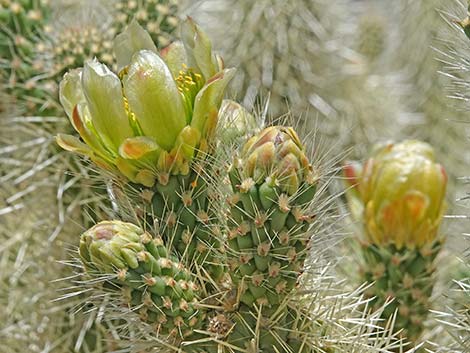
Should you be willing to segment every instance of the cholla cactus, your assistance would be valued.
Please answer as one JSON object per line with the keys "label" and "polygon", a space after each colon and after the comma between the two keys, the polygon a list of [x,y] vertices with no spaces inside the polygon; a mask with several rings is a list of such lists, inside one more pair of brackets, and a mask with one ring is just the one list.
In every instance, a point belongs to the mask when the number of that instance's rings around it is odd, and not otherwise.
{"label": "cholla cactus", "polygon": [[[39,117],[21,118],[2,114],[0,121],[1,129],[0,139],[2,167],[0,171],[1,184],[0,191],[0,240],[4,245],[0,250],[0,287],[0,315],[6,319],[0,331],[0,351],[7,353],[25,351],[40,352],[58,345],[64,350],[96,352],[109,351],[104,341],[113,330],[103,331],[100,319],[94,315],[88,316],[76,312],[77,301],[73,300],[58,305],[56,300],[62,284],[55,280],[73,275],[72,268],[63,265],[62,260],[69,257],[71,248],[77,244],[77,232],[90,221],[89,214],[99,219],[110,217],[108,210],[103,209],[103,195],[96,192],[103,187],[93,186],[93,176],[88,169],[75,163],[76,159],[61,153],[50,153],[57,150],[52,132],[60,126],[66,130],[68,122],[63,119]],[[58,164],[69,171],[58,172]],[[79,179],[78,174],[87,175],[87,179]],[[24,292],[25,286],[32,286],[28,292]],[[73,178],[66,173],[73,173]]]}
{"label": "cholla cactus", "polygon": [[83,66],[86,60],[96,58],[108,65],[113,64],[113,56],[109,53],[112,49],[112,42],[117,32],[116,26],[114,25],[112,16],[108,12],[106,8],[97,4],[82,5],[80,6],[73,6],[69,8],[60,9],[60,15],[50,21],[49,25],[50,29],[47,36],[38,41],[35,45],[35,57],[41,64],[43,71],[47,73],[49,80],[59,82],[63,75],[67,70]]}
{"label": "cholla cactus", "polygon": [[0,78],[0,85],[9,94],[16,104],[20,103],[23,110],[31,115],[37,115],[41,112],[46,115],[52,110],[56,109],[59,105],[54,103],[54,96],[55,88],[53,83],[44,79],[43,63],[35,58],[35,47],[37,42],[49,32],[48,19],[51,12],[51,7],[48,0],[37,0],[19,1],[5,0],[0,2],[0,15],[2,19],[2,26],[0,30],[0,64],[2,68]]}
{"label": "cholla cactus", "polygon": [[[321,0],[311,1],[298,0],[288,2],[280,0],[267,0],[257,1],[205,0],[200,6],[200,11],[196,11],[195,16],[208,17],[207,23],[211,30],[209,31],[225,57],[238,65],[239,71],[232,84],[233,92],[239,96],[245,106],[251,107],[257,100],[270,94],[269,110],[275,117],[285,113],[287,106],[295,113],[304,113],[310,107],[329,117],[335,109],[327,94],[341,74],[343,61],[340,57],[341,47],[338,41],[339,33],[338,29],[342,29],[342,3]],[[298,44],[299,37],[304,41],[303,45]]]}
{"label": "cholla cactus", "polygon": [[119,1],[114,3],[115,11],[108,14],[108,10],[98,4],[83,6],[72,5],[60,7],[60,16],[52,16],[53,10],[62,5],[52,4],[46,0],[33,0],[23,1],[5,0],[0,3],[0,17],[5,20],[0,33],[2,40],[0,46],[1,65],[6,68],[2,79],[7,90],[19,103],[27,115],[64,115],[57,98],[57,85],[61,77],[68,69],[82,66],[86,60],[96,58],[109,65],[112,63],[111,47],[114,36],[135,17],[144,22],[160,49],[173,42],[173,32],[179,22],[178,16],[179,6],[175,1]]}
{"label": "cholla cactus", "polygon": [[[105,66],[95,61],[88,62],[83,69],[68,73],[61,85],[61,101],[75,128],[86,144],[71,135],[58,135],[58,142],[62,147],[88,156],[100,165],[126,178],[132,183],[140,185],[140,191],[149,202],[147,212],[160,221],[165,239],[171,247],[191,263],[196,256],[199,264],[205,264],[212,277],[217,278],[221,275],[219,260],[209,255],[212,247],[220,247],[215,228],[211,227],[210,201],[205,182],[200,175],[217,122],[218,110],[222,100],[225,87],[234,73],[233,69],[224,69],[221,59],[213,54],[205,34],[192,22],[188,20],[182,26],[183,43],[175,42],[162,53],[165,60],[157,54],[156,48],[149,35],[135,22],[129,26],[128,30],[117,37],[114,43],[121,79]],[[109,106],[110,99],[117,103]]]}
{"label": "cholla cactus", "polygon": [[28,69],[31,70],[29,62],[24,61],[33,50],[35,39],[44,33],[45,28],[47,25],[47,18],[50,12],[49,1],[45,0],[29,0],[25,1],[5,0],[0,1],[0,17],[2,20],[2,27],[0,31],[0,38],[2,39],[0,47],[0,51],[3,65],[8,65],[7,59],[12,61],[10,70],[4,73],[10,75],[15,75],[16,71],[20,72],[24,71],[28,74]]}
{"label": "cholla cactus", "polygon": [[418,344],[423,328],[423,324],[430,307],[430,298],[434,281],[434,260],[442,247],[443,239],[438,232],[445,208],[445,196],[447,177],[443,167],[434,161],[434,153],[430,145],[417,141],[411,140],[396,144],[389,144],[377,148],[370,159],[362,167],[356,164],[348,164],[344,169],[351,187],[347,192],[352,213],[363,225],[362,249],[365,265],[362,272],[365,281],[373,283],[370,292],[374,305],[381,304],[390,299],[395,299],[385,310],[384,315],[389,316],[397,312],[395,328],[402,330],[401,335],[413,344]]}
{"label": "cholla cactus", "polygon": [[[442,52],[443,60],[445,64],[444,70],[446,75],[450,79],[448,88],[455,103],[460,110],[460,118],[456,127],[468,132],[468,89],[469,85],[468,68],[469,57],[468,52],[470,47],[469,34],[469,4],[465,0],[447,4],[442,10],[450,26],[447,32],[442,31],[442,37],[445,41],[445,47]],[[445,293],[445,297],[450,298],[446,307],[435,313],[438,320],[446,325],[453,342],[450,351],[463,352],[468,351],[470,331],[470,291],[470,245],[467,227],[464,227],[462,236],[454,246],[459,259],[451,262],[457,264],[447,277],[452,279],[452,285],[450,293]],[[458,198],[464,207],[464,213],[468,207],[468,196],[467,183],[465,182],[462,192],[466,195]],[[468,143],[468,138],[463,138],[462,143]],[[468,176],[468,168],[464,173]],[[466,181],[468,177],[462,179]]]}
{"label": "cholla cactus", "polygon": [[[400,126],[388,122],[401,120],[402,116],[399,100],[402,85],[396,82],[397,75],[385,71],[386,47],[392,40],[392,24],[386,21],[391,10],[387,8],[387,16],[379,16],[361,1],[356,1],[352,6],[349,1],[301,0],[290,1],[276,0],[266,0],[258,1],[204,0],[194,12],[193,16],[204,20],[224,57],[236,64],[239,70],[231,85],[233,96],[237,96],[249,108],[269,97],[268,116],[278,117],[288,110],[305,122],[308,129],[316,129],[335,147],[338,154],[353,148],[360,153],[379,136],[385,139],[394,137]],[[365,18],[361,21],[356,21],[360,14]],[[299,37],[303,43],[299,46]]]}
{"label": "cholla cactus", "polygon": [[[311,305],[318,306],[320,311],[327,310],[318,297],[313,305],[303,291],[310,287],[293,288],[298,276],[309,267],[302,265],[306,255],[305,248],[312,234],[305,226],[311,219],[306,213],[315,194],[316,180],[312,180],[310,175],[312,170],[295,133],[289,128],[272,127],[266,129],[245,145],[242,151],[248,152],[252,147],[267,148],[260,142],[277,143],[271,164],[261,160],[256,165],[256,174],[262,178],[261,168],[265,171],[264,177],[273,181],[273,186],[261,184],[258,197],[256,186],[238,206],[246,221],[253,223],[253,229],[247,233],[238,235],[242,239],[235,245],[228,239],[226,245],[231,255],[240,254],[260,258],[250,263],[234,267],[232,275],[234,282],[226,281],[219,300],[213,302],[213,296],[205,297],[197,290],[198,274],[186,271],[177,257],[171,257],[168,252],[168,242],[157,236],[153,236],[132,224],[115,221],[101,223],[81,235],[80,255],[88,274],[92,277],[90,284],[102,283],[105,293],[122,292],[116,299],[115,306],[123,308],[119,303],[126,302],[140,321],[128,324],[129,329],[139,327],[144,330],[143,343],[131,341],[134,348],[143,347],[153,348],[158,347],[163,351],[202,352],[232,352],[238,350],[249,352],[270,351],[274,347],[280,352],[312,352],[319,350],[340,352],[353,351],[356,343],[364,351],[375,352],[382,344],[380,339],[376,340],[377,345],[365,343],[372,334],[377,337],[377,332],[356,332],[350,337],[343,331],[344,337],[324,339],[322,331],[333,335],[335,325],[327,323],[329,314],[320,320]],[[274,225],[280,219],[286,221],[286,232],[281,236],[275,229],[266,231],[266,242],[261,243],[257,235],[263,230],[255,224],[255,212],[250,217],[250,211],[257,207],[258,198],[260,205],[264,204],[269,218],[263,228],[267,230],[268,222]],[[280,212],[290,214],[280,209],[275,198],[276,191],[285,192],[291,199],[293,205],[303,205],[303,209],[291,212],[301,218],[287,219],[278,216]],[[262,245],[256,248],[239,249],[251,240]],[[272,236],[272,248],[258,254],[257,249],[266,249]],[[280,194],[279,200],[284,206],[290,201]],[[238,169],[244,176],[248,170]],[[255,294],[257,300],[249,300]],[[124,318],[121,313],[116,318]],[[232,170],[231,175],[239,172]]]}
{"label": "cholla cactus", "polygon": [[161,238],[153,238],[150,234],[131,224],[117,221],[100,223],[90,229],[82,235],[80,243],[80,256],[85,266],[89,272],[101,275],[116,272],[115,277],[109,280],[117,289],[122,288],[122,294],[130,306],[135,306],[138,310],[142,320],[155,324],[157,332],[163,336],[180,340],[193,334],[194,330],[200,328],[206,314],[196,308],[196,300],[200,293],[198,286],[192,279],[193,275],[175,258],[168,253]]}
{"label": "cholla cactus", "polygon": [[[292,128],[277,126],[264,128],[233,154],[239,154],[229,170],[214,148],[217,140],[214,134],[220,113],[228,110],[232,117],[219,119],[224,123],[234,120],[235,134],[226,136],[230,142],[241,140],[245,134],[250,134],[251,119],[239,105],[228,102],[220,109],[225,88],[233,73],[233,69],[224,69],[218,56],[212,53],[210,43],[202,30],[189,19],[182,24],[182,43],[177,42],[159,54],[147,33],[134,22],[114,42],[119,70],[118,76],[97,61],[87,62],[82,70],[75,70],[67,74],[61,84],[61,101],[82,141],[70,135],[58,135],[57,140],[64,148],[87,156],[116,180],[119,187],[140,191],[141,199],[131,194],[128,204],[116,199],[125,218],[134,213],[133,224],[116,221],[102,222],[82,234],[80,245],[80,256],[89,281],[78,281],[79,292],[92,290],[91,300],[103,299],[104,313],[122,329],[121,338],[128,341],[134,350],[157,350],[163,352],[255,352],[276,350],[280,352],[351,351],[358,350],[374,352],[388,346],[381,340],[370,342],[370,335],[377,335],[374,320],[358,320],[358,326],[336,322],[336,306],[326,307],[329,299],[349,301],[354,314],[362,302],[345,298],[325,286],[324,277],[314,276],[310,267],[321,261],[318,257],[306,262],[310,239],[324,224],[330,209],[321,202],[316,189],[321,184],[317,169],[312,166],[305,148]],[[318,294],[314,304],[309,296],[310,290]],[[247,259],[242,263],[236,263],[239,258]]]}
{"label": "cholla cactus", "polygon": [[170,44],[174,39],[174,33],[180,22],[179,17],[179,0],[116,0],[113,5],[115,11],[116,23],[116,29],[118,33],[129,23],[135,18],[148,32],[158,48],[163,48]]}
{"label": "cholla cactus", "polygon": [[450,60],[443,54],[449,46],[453,48],[455,41],[447,43],[443,40],[448,27],[440,11],[444,10],[450,3],[444,0],[403,0],[400,4],[400,31],[393,61],[408,77],[410,89],[403,102],[407,105],[410,112],[414,113],[417,119],[407,127],[402,127],[405,133],[432,144],[439,159],[446,160],[446,168],[449,178],[448,202],[449,206],[449,212],[454,212],[457,187],[459,178],[467,174],[470,164],[469,154],[455,152],[466,148],[464,143],[468,136],[468,125],[461,123],[464,121],[455,101],[449,97],[449,86],[448,79],[442,74]]}
{"label": "cholla cactus", "polygon": [[449,352],[465,352],[470,342],[470,281],[469,240],[467,235],[463,240],[464,244],[458,244],[466,247],[462,259],[458,259],[454,265],[453,269],[454,271],[448,274],[452,279],[450,290],[444,295],[447,303],[446,308],[442,310],[433,313],[437,320],[444,324],[445,328],[449,331],[452,342],[449,346]]}
{"label": "cholla cactus", "polygon": [[235,284],[239,285],[240,299],[247,306],[262,305],[274,308],[283,302],[285,295],[292,291],[302,270],[309,240],[306,232],[313,217],[308,208],[315,193],[317,180],[297,135],[293,129],[273,126],[264,130],[258,135],[251,138],[244,147],[240,159],[236,158],[229,172],[234,193],[229,200],[231,208],[230,227],[228,236],[230,273]]}

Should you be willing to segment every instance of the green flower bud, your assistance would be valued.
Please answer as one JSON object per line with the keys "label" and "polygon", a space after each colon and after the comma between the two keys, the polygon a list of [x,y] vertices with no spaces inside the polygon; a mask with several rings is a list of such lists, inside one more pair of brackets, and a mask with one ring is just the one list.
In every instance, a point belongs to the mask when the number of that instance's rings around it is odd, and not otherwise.
{"label": "green flower bud", "polygon": [[220,132],[221,140],[226,143],[233,142],[240,138],[248,135],[256,130],[257,124],[254,116],[247,111],[244,107],[232,100],[223,100],[220,110]]}
{"label": "green flower bud", "polygon": [[273,126],[266,129],[259,134],[249,140],[244,147],[241,158],[243,167],[243,179],[251,178],[257,183],[261,182],[269,177],[270,183],[278,184],[281,190],[287,194],[292,195],[296,193],[303,181],[313,183],[313,174],[302,144],[297,135],[293,129],[279,126]]}

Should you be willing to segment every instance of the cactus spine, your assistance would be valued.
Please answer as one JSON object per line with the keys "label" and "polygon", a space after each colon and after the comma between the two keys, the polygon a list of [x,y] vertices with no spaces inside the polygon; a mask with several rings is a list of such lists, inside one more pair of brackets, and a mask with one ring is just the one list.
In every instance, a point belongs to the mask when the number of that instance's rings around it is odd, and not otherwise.
{"label": "cactus spine", "polygon": [[[470,46],[470,2],[457,2],[453,4],[446,4],[446,8],[441,9],[446,15],[447,22],[452,26],[445,37],[446,48],[442,49],[446,64],[444,69],[450,82],[450,95],[461,110],[460,115],[464,124],[459,124],[459,128],[468,132],[468,105],[467,107],[469,82],[468,71],[468,50]],[[454,266],[448,277],[452,278],[451,290],[450,294],[445,293],[445,299],[451,298],[445,308],[435,314],[439,320],[445,324],[452,341],[449,351],[464,352],[468,350],[470,333],[470,241],[466,229],[456,243],[455,249],[458,257],[453,262]],[[458,200],[465,207],[467,206],[466,197]],[[467,169],[464,175],[469,175]],[[468,139],[463,140],[468,144]]]}
{"label": "cactus spine", "polygon": [[[449,211],[453,212],[457,195],[458,178],[465,176],[470,165],[468,154],[454,153],[465,148],[461,143],[467,139],[468,133],[467,125],[462,123],[462,116],[455,102],[449,97],[447,78],[442,73],[445,69],[449,58],[439,54],[454,46],[452,42],[444,42],[443,37],[448,25],[444,21],[440,12],[450,3],[442,0],[422,1],[402,0],[400,10],[402,22],[400,26],[400,44],[397,48],[395,62],[408,77],[412,94],[407,95],[404,102],[418,118],[415,124],[403,129],[408,135],[413,134],[418,138],[433,145],[438,158],[446,161],[446,167],[449,177],[449,188],[448,195]],[[410,49],[417,54],[409,57]]]}

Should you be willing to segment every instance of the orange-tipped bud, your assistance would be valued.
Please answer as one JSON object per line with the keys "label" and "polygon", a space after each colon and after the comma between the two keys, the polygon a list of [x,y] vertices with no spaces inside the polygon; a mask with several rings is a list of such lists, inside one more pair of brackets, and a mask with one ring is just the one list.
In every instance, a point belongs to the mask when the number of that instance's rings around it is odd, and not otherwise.
{"label": "orange-tipped bud", "polygon": [[[343,169],[348,183],[352,186],[352,190],[348,191],[351,209],[355,215],[361,217],[368,240],[375,244],[393,244],[399,249],[405,246],[410,248],[419,247],[432,242],[436,237],[445,209],[445,194],[447,182],[447,176],[443,167],[435,162],[432,147],[425,143],[412,140],[396,144],[389,144],[378,150],[365,164],[361,172],[359,167],[349,164]],[[360,212],[356,209],[360,207]]]}

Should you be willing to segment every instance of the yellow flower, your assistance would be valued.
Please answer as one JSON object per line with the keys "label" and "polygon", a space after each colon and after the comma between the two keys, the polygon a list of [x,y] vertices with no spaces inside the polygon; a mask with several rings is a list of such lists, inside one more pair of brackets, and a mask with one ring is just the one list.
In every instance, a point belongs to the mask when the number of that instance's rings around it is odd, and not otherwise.
{"label": "yellow flower", "polygon": [[159,52],[148,34],[134,21],[113,41],[119,73],[115,74],[105,65],[95,60],[87,62],[83,69],[74,70],[66,74],[60,85],[60,100],[75,129],[83,141],[71,135],[58,135],[57,142],[65,149],[86,155],[101,166],[115,172],[119,172],[132,181],[151,187],[157,179],[164,184],[168,179],[169,174],[187,174],[190,169],[189,164],[197,152],[204,152],[217,124],[218,113],[227,84],[233,76],[235,69],[224,69],[222,60],[212,52],[210,42],[207,37],[191,19],[187,19],[181,26],[182,42],[176,42]]}

